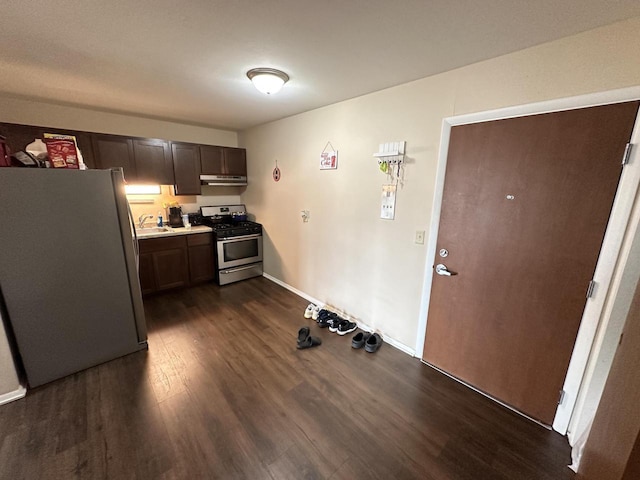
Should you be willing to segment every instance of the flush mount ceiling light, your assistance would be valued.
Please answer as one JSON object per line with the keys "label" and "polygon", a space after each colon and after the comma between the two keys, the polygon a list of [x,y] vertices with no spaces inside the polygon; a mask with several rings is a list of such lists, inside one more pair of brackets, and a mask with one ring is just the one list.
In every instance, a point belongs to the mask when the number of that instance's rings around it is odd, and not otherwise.
{"label": "flush mount ceiling light", "polygon": [[270,68],[256,68],[248,71],[247,76],[252,82],[258,91],[267,94],[276,94],[289,79],[289,76],[285,73],[279,70]]}

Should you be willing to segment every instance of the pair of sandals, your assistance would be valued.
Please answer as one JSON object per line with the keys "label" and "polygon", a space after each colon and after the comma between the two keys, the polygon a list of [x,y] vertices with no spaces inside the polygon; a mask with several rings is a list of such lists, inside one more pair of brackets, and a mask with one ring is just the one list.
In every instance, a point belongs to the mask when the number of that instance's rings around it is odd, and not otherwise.
{"label": "pair of sandals", "polygon": [[309,327],[300,327],[298,334],[297,341],[297,349],[304,349],[314,347],[322,344],[321,338],[311,336]]}
{"label": "pair of sandals", "polygon": [[359,332],[353,337],[352,342],[352,348],[357,349],[364,347],[365,351],[371,353],[375,353],[380,347],[383,342],[381,336],[377,333],[372,334],[368,332]]}

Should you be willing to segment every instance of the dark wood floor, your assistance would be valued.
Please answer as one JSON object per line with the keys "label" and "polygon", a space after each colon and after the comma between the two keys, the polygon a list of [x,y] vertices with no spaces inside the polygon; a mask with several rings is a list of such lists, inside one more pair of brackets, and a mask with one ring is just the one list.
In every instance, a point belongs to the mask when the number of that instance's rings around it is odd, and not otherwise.
{"label": "dark wood floor", "polygon": [[[207,285],[146,299],[150,350],[119,359],[30,391],[25,399],[0,407],[0,479],[238,479],[464,479],[545,480],[570,479],[570,450],[564,438],[522,418],[385,344],[375,355],[350,348],[351,335],[341,337],[321,329],[301,315],[308,302],[261,277],[222,288]],[[297,329],[306,324],[324,341],[320,347],[299,351],[295,348]]]}

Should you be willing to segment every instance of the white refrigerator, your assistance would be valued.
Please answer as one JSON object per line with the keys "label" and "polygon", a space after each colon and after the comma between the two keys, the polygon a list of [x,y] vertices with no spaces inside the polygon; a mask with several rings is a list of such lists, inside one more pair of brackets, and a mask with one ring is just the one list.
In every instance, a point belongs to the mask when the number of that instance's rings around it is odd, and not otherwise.
{"label": "white refrigerator", "polygon": [[18,364],[22,365],[29,387],[35,387],[147,347],[146,325],[137,269],[137,243],[124,190],[122,170],[69,170],[18,168],[0,168],[0,298],[8,333],[15,341]]}

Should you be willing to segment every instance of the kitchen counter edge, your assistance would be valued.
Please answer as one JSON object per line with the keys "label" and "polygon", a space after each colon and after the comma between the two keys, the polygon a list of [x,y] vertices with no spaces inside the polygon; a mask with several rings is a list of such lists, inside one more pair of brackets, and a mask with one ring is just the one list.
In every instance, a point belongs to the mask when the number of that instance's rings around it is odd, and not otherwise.
{"label": "kitchen counter edge", "polygon": [[150,238],[157,238],[174,236],[195,234],[212,232],[214,230],[212,228],[205,226],[193,226],[190,228],[181,227],[177,228],[170,228],[169,230],[160,232],[145,232],[140,230],[136,230],[138,240],[142,240]]}

